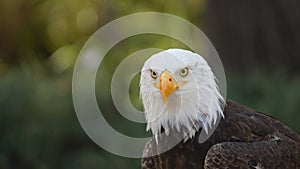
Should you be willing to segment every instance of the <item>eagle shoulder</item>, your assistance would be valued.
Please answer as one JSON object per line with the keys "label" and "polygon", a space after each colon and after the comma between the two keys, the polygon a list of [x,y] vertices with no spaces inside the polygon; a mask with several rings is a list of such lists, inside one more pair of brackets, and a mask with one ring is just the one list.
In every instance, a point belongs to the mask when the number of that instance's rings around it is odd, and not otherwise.
{"label": "eagle shoulder", "polygon": [[300,143],[300,135],[282,123],[278,120],[270,116],[250,108],[237,103],[233,101],[228,99],[226,103],[227,104],[224,110],[225,119],[221,122],[218,128],[220,130],[217,132],[224,132],[226,129],[226,132],[236,137],[239,137],[245,138],[242,141],[259,141],[268,135],[278,132],[278,133],[282,133],[288,137]]}

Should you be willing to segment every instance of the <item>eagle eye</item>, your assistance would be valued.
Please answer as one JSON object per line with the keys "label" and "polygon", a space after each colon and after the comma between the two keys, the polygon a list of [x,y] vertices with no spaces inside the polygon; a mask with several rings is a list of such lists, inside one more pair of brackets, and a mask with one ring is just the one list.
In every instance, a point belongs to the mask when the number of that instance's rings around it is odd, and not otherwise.
{"label": "eagle eye", "polygon": [[157,73],[151,69],[150,68],[151,77],[154,79],[158,78],[157,77]]}
{"label": "eagle eye", "polygon": [[184,77],[188,75],[189,71],[190,70],[186,67],[180,70],[180,76]]}

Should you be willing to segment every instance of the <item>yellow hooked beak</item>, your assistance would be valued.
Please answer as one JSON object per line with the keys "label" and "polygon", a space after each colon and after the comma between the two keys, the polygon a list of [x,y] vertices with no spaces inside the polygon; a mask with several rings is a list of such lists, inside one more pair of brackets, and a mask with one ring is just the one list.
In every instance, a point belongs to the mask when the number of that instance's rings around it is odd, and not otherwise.
{"label": "yellow hooked beak", "polygon": [[176,82],[172,76],[168,71],[164,71],[160,76],[160,83],[156,84],[154,84],[155,87],[159,89],[161,94],[163,98],[164,104],[167,105],[168,103],[168,99],[169,95],[175,91],[175,90],[179,88],[179,84]]}

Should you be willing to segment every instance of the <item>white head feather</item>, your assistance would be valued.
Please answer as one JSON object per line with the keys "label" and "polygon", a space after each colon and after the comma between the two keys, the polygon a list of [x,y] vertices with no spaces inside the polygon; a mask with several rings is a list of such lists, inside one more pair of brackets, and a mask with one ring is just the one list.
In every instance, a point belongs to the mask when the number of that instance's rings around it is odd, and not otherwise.
{"label": "white head feather", "polygon": [[[150,128],[152,132],[155,136],[161,133],[162,126],[168,136],[170,129],[175,129],[179,132],[183,133],[185,139],[192,138],[199,129],[202,128],[207,132],[209,127],[216,122],[219,117],[224,115],[221,106],[225,102],[222,96],[219,92],[215,77],[210,67],[204,59],[200,55],[186,50],[178,49],[169,49],[153,55],[146,61],[141,71],[140,88],[140,92],[144,107],[147,124],[147,132]],[[164,71],[168,71],[179,84],[183,82],[186,84],[181,86],[168,97],[168,105],[164,104],[162,96],[159,89],[154,86],[154,84],[160,84],[159,77]],[[183,77],[180,75],[180,71],[185,68],[188,68],[188,75]],[[153,71],[157,74],[158,78],[151,77],[151,71]]]}

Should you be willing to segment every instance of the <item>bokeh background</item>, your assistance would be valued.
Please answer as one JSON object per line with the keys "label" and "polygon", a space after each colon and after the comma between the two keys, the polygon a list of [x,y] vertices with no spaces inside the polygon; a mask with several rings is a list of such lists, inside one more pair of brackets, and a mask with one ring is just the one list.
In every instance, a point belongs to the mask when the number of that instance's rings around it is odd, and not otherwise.
{"label": "bokeh background", "polygon": [[[228,97],[277,118],[299,133],[300,129],[300,12],[300,1],[294,0],[248,0],[244,1],[232,0],[219,1],[215,0],[193,0],[179,1],[167,0],[161,1],[110,0],[0,0],[0,169],[50,169],[54,168],[71,169],[87,168],[91,169],[122,168],[139,168],[141,159],[132,159],[117,156],[103,150],[90,140],[81,127],[76,117],[72,102],[72,73],[74,64],[81,48],[90,35],[102,26],[114,19],[131,13],[148,11],[165,12],[179,16],[188,20],[204,31],[215,46],[221,58],[226,72],[228,89]],[[155,47],[160,48],[185,47],[171,38],[155,35],[140,35],[127,39],[116,45],[108,55],[114,56],[106,58],[106,66],[97,74],[96,89],[98,101],[106,118],[118,131],[131,136],[142,137],[151,133],[145,134],[145,124],[135,124],[121,117],[114,107],[110,94],[111,75],[118,64],[127,56],[133,52],[144,48]],[[142,107],[138,98],[138,76],[133,81],[129,92],[133,103],[138,109]]]}

